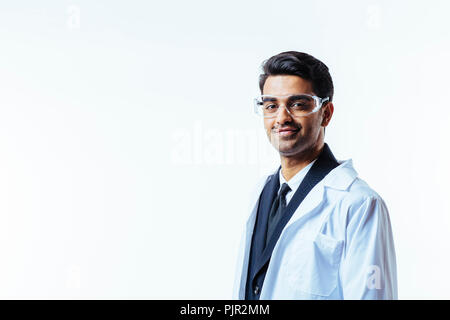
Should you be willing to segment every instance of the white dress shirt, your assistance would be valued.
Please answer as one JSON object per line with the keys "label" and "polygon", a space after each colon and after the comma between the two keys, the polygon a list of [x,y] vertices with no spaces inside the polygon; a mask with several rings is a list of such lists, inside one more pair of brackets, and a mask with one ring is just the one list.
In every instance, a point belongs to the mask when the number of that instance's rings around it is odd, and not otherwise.
{"label": "white dress shirt", "polygon": [[287,183],[289,186],[291,190],[286,195],[286,207],[292,198],[309,170],[317,159],[316,157],[316,159],[312,161],[312,162],[302,169],[296,174],[288,181],[287,182],[282,173],[282,171],[280,168],[279,176],[279,180],[280,186],[278,192],[278,194],[280,190],[283,183]]}

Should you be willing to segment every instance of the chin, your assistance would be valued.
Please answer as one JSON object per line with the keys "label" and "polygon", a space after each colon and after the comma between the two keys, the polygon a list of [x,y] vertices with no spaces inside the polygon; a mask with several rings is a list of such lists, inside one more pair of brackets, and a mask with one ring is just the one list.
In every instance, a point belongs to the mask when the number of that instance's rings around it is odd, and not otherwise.
{"label": "chin", "polygon": [[295,145],[291,145],[290,147],[283,148],[279,148],[277,149],[281,156],[293,156],[303,152],[308,149],[308,146],[307,145],[300,142],[296,142]]}
{"label": "chin", "polygon": [[287,156],[291,156],[297,154],[303,150],[300,148],[294,148],[290,147],[292,148],[279,148],[277,149],[280,154],[280,155]]}

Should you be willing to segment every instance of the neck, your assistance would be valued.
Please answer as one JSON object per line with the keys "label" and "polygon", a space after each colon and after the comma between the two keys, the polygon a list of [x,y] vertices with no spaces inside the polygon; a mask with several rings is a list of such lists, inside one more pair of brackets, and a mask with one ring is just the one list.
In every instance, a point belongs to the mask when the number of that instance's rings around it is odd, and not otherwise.
{"label": "neck", "polygon": [[281,164],[281,172],[286,181],[288,181],[300,171],[317,158],[323,149],[324,144],[323,142],[318,144],[313,146],[313,147],[293,156],[280,156]]}

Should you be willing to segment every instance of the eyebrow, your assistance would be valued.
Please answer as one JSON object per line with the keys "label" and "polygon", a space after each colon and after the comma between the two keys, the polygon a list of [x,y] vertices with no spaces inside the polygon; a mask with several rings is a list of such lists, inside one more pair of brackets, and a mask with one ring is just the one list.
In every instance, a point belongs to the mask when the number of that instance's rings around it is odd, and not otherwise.
{"label": "eyebrow", "polygon": [[[310,100],[311,98],[305,94],[295,94],[288,97],[288,101],[290,101],[298,99],[306,99]],[[273,96],[264,96],[262,100],[263,102],[272,101],[278,101],[276,100],[278,99]]]}
{"label": "eyebrow", "polygon": [[267,97],[263,97],[262,101],[264,102],[269,101],[277,101],[277,99],[273,97],[269,97],[271,96]]}
{"label": "eyebrow", "polygon": [[288,98],[288,101],[296,100],[297,99],[304,99],[308,100],[312,99],[308,96],[304,94],[295,94],[297,95],[293,95]]}

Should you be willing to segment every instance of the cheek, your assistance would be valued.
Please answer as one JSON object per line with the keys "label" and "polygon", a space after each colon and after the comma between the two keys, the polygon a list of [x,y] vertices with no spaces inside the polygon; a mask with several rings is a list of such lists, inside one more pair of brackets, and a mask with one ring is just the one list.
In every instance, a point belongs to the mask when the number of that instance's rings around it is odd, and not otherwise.
{"label": "cheek", "polygon": [[317,128],[318,123],[316,118],[312,117],[310,118],[305,118],[301,120],[303,121],[299,121],[299,123],[302,128],[301,132],[309,132],[313,131],[316,126]]}
{"label": "cheek", "polygon": [[269,132],[271,131],[274,125],[274,122],[273,121],[265,120],[264,121],[264,126],[266,131]]}

